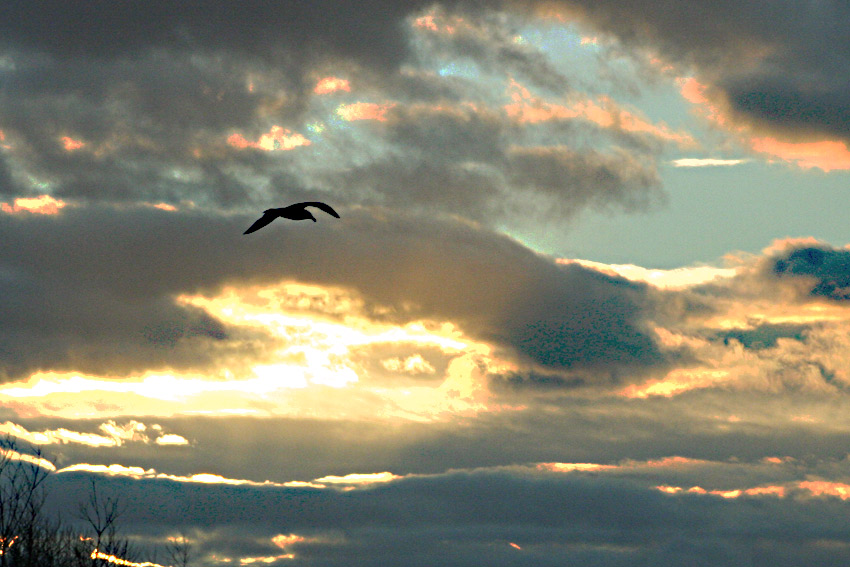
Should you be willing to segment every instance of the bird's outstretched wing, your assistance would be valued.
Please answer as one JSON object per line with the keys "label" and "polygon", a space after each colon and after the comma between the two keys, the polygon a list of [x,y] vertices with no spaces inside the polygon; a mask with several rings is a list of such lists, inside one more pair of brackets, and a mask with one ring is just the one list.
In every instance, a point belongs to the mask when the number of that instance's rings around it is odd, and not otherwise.
{"label": "bird's outstretched wing", "polygon": [[322,202],[305,202],[300,204],[303,206],[312,206],[318,208],[323,211],[332,216],[338,218],[340,218],[339,214],[330,206]]}
{"label": "bird's outstretched wing", "polygon": [[274,219],[278,217],[277,213],[269,212],[265,212],[262,216],[251,225],[243,234],[248,234],[256,231],[262,228],[271,223]]}

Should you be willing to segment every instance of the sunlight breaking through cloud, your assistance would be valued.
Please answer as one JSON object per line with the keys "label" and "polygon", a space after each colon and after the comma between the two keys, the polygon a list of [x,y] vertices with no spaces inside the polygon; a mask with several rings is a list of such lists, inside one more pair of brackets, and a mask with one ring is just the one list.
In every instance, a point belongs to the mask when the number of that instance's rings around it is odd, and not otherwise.
{"label": "sunlight breaking through cloud", "polygon": [[35,214],[52,215],[58,214],[60,209],[66,206],[66,203],[60,199],[56,199],[50,195],[45,194],[38,197],[26,198],[22,197],[14,199],[12,206],[5,202],[0,203],[0,211],[11,214],[26,212]]}
{"label": "sunlight breaking through cloud", "polygon": [[9,421],[0,424],[0,432],[36,445],[67,444],[77,444],[92,447],[118,447],[129,442],[148,444],[152,441],[157,444],[180,445],[188,444],[188,440],[177,434],[165,434],[159,425],[147,426],[143,423],[132,419],[121,426],[113,420],[109,420],[98,427],[102,434],[81,432],[61,428],[34,432],[28,430],[22,426]]}
{"label": "sunlight breaking through cloud", "polygon": [[308,146],[312,142],[300,134],[276,125],[271,127],[269,132],[261,135],[257,142],[251,142],[238,133],[234,133],[227,138],[228,144],[238,149],[252,148],[267,151],[274,151],[279,150],[283,151],[290,150],[300,146]]}

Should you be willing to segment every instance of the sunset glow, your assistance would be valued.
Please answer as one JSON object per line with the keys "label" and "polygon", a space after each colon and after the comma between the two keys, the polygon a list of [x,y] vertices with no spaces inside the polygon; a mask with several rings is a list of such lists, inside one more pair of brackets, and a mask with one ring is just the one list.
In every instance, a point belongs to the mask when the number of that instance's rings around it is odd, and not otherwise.
{"label": "sunset glow", "polygon": [[328,94],[339,91],[346,92],[350,92],[351,88],[348,80],[343,79],[331,76],[322,78],[318,81],[314,89],[314,94]]}
{"label": "sunset glow", "polygon": [[693,146],[695,142],[691,136],[682,132],[673,132],[664,123],[655,125],[619,107],[615,101],[608,97],[600,97],[597,101],[585,100],[566,105],[550,103],[535,97],[524,86],[512,81],[511,88],[511,98],[513,102],[505,106],[505,111],[509,117],[521,124],[532,124],[556,120],[584,119],[603,128],[620,129],[627,132],[643,133],[662,140],[673,142],[684,147]]}
{"label": "sunset glow", "polygon": [[38,197],[28,198],[15,198],[12,205],[4,202],[0,204],[0,211],[11,214],[23,212],[46,215],[53,215],[58,214],[60,209],[66,206],[66,203],[61,200],[56,199],[49,195],[42,195]]}
{"label": "sunset glow", "polygon": [[61,138],[63,146],[66,151],[72,151],[77,150],[85,146],[85,143],[79,140],[76,140],[67,136]]}
{"label": "sunset glow", "polygon": [[358,102],[356,103],[340,105],[335,112],[343,119],[347,121],[369,120],[386,121],[386,113],[394,106],[394,103],[385,103],[381,104],[375,103]]}
{"label": "sunset glow", "polygon": [[593,1],[451,2],[117,2],[96,13],[85,3],[47,1],[42,10],[11,0],[0,5],[0,564],[149,567],[302,566],[338,567],[551,565],[780,567],[850,565],[850,231],[845,204],[850,186],[850,57],[850,4],[838,0],[730,3]]}
{"label": "sunset glow", "polygon": [[246,139],[240,134],[236,133],[229,136],[227,140],[228,144],[238,149],[252,148],[267,151],[274,151],[279,150],[284,151],[293,149],[300,146],[306,146],[311,144],[310,140],[306,139],[303,135],[278,126],[272,126],[271,130],[267,133],[262,135],[256,142],[252,142]]}
{"label": "sunset glow", "polygon": [[819,168],[825,172],[850,169],[850,152],[845,143],[837,141],[827,141],[800,143],[783,142],[771,137],[752,138],[752,146],[755,151],[793,163],[804,169]]}

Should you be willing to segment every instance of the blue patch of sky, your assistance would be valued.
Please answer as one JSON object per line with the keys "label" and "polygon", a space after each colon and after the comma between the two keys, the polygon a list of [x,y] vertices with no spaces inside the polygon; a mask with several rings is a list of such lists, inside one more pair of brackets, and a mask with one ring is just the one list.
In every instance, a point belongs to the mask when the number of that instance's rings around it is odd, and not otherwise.
{"label": "blue patch of sky", "polygon": [[[730,251],[758,252],[776,238],[813,236],[839,246],[850,241],[850,228],[845,211],[850,209],[850,193],[846,188],[850,173],[805,170],[783,163],[769,164],[760,159],[729,167],[675,168],[669,162],[680,157],[748,158],[750,153],[735,142],[735,136],[718,129],[694,112],[694,106],[682,97],[674,76],[659,73],[648,77],[646,65],[622,53],[609,54],[606,44],[581,44],[582,32],[570,25],[547,25],[520,30],[522,39],[546,54],[555,68],[569,78],[572,87],[590,97],[605,93],[626,109],[633,109],[655,124],[663,122],[672,130],[687,132],[697,140],[699,147],[685,149],[669,143],[658,163],[666,200],[647,212],[584,211],[558,225],[511,227],[505,231],[533,248],[558,256],[582,258],[612,263],[635,263],[649,267],[669,268],[703,262],[716,262]],[[589,145],[598,146],[600,140],[589,131]],[[546,128],[537,135],[548,136],[556,133]],[[571,132],[571,143],[576,143],[576,132]]]}
{"label": "blue patch of sky", "polygon": [[470,79],[474,79],[480,77],[480,72],[477,66],[471,60],[457,60],[448,62],[440,67],[437,72],[441,77],[457,76]]}
{"label": "blue patch of sky", "polygon": [[603,213],[585,210],[564,230],[530,235],[536,248],[558,256],[581,258],[611,263],[634,263],[648,267],[670,268],[704,262],[717,263],[724,254],[736,250],[757,253],[778,238],[813,236],[837,246],[850,242],[850,223],[846,223],[846,211],[850,209],[850,193],[847,189],[850,174],[843,172],[824,173],[818,170],[804,170],[785,164],[754,161],[727,167],[679,168],[667,165],[660,168],[668,201],[646,213]]}
{"label": "blue patch of sky", "polygon": [[621,106],[639,108],[638,113],[653,123],[663,122],[674,131],[685,130],[698,138],[707,133],[704,122],[693,115],[692,105],[683,98],[673,77],[658,75],[650,81],[646,81],[646,62],[639,62],[624,52],[614,53],[604,40],[597,43],[582,43],[582,39],[593,36],[574,25],[559,23],[521,29],[523,41],[539,49],[559,72],[568,77],[573,88],[591,97],[602,95],[610,96]]}
{"label": "blue patch of sky", "polygon": [[636,83],[642,72],[641,66],[628,53],[614,51],[603,39],[599,42],[581,42],[593,35],[572,24],[553,24],[540,26],[535,32],[523,30],[522,36],[546,55],[553,66],[560,72],[569,78],[574,89],[593,95],[604,94],[611,96],[621,96],[635,93]]}
{"label": "blue patch of sky", "polygon": [[847,188],[850,172],[825,173],[816,169],[806,170],[784,163],[769,164],[757,156],[753,161],[730,167],[674,168],[669,160],[685,157],[746,158],[751,154],[735,140],[735,136],[715,127],[694,112],[694,106],[682,97],[674,77],[658,75],[652,78],[624,75],[625,80],[636,80],[639,87],[631,97],[615,97],[618,103],[632,105],[654,123],[663,122],[676,131],[683,130],[692,135],[701,146],[694,148],[681,148],[669,143],[662,159],[659,171],[667,200],[646,213],[584,211],[560,230],[517,235],[535,248],[557,255],[583,258],[612,263],[636,263],[649,267],[669,268],[701,262],[715,262],[727,252],[738,250],[757,253],[776,238],[813,236],[839,246],[850,241],[850,229],[845,212],[850,206],[850,193]]}
{"label": "blue patch of sky", "polygon": [[[584,211],[560,223],[504,227],[504,231],[535,249],[553,255],[616,263],[636,263],[647,267],[670,268],[704,262],[716,262],[729,251],[758,252],[776,238],[792,236],[815,236],[837,245],[850,242],[850,228],[845,211],[850,209],[849,173],[837,172],[829,174],[756,160],[732,167],[674,168],[669,161],[682,157],[749,158],[729,136],[693,113],[693,106],[682,97],[673,76],[645,74],[647,67],[621,53],[609,57],[607,44],[580,43],[584,34],[575,26],[546,24],[521,28],[514,41],[545,53],[553,66],[567,77],[570,87],[592,98],[601,94],[611,96],[618,104],[635,109],[653,123],[664,122],[674,131],[684,130],[696,138],[702,147],[684,150],[670,143],[658,163],[666,200],[647,212]],[[368,123],[348,123],[335,115],[339,100],[312,109],[328,126],[323,132],[309,132],[314,145],[298,156],[300,164],[315,172],[327,172],[368,163],[393,149]],[[497,106],[507,99],[507,77],[498,70],[485,72],[467,57],[438,49],[430,42],[414,41],[413,66],[448,81],[460,81],[458,88],[474,101],[484,99]],[[550,145],[559,143],[559,127],[530,125],[524,134],[527,143]],[[597,147],[605,142],[605,133],[582,129],[569,132],[570,143]],[[523,85],[550,102],[564,104],[569,93],[537,92],[533,83]],[[339,164],[339,156],[347,156],[347,163]]]}

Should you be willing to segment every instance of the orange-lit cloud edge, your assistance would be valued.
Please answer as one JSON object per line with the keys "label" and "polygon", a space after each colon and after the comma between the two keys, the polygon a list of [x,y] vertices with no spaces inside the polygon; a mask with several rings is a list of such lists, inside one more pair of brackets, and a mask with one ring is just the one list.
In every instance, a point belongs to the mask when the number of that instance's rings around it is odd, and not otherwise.
{"label": "orange-lit cloud edge", "polygon": [[98,429],[102,433],[92,433],[80,432],[62,428],[39,431],[30,431],[21,425],[8,421],[0,424],[0,434],[8,435],[31,444],[40,446],[58,444],[77,444],[92,447],[119,447],[127,443],[137,443],[163,445],[188,445],[189,441],[182,436],[172,433],[164,433],[161,426],[157,424],[149,426],[136,420],[130,420],[122,425],[109,420],[99,425]]}
{"label": "orange-lit cloud edge", "polygon": [[46,194],[35,197],[22,197],[14,199],[12,204],[4,202],[0,203],[0,212],[11,214],[25,213],[49,215],[54,215],[59,213],[60,209],[66,206],[65,202],[50,195]]}
{"label": "orange-lit cloud edge", "polygon": [[[60,214],[62,209],[73,205],[61,199],[58,199],[49,194],[43,194],[32,197],[20,197],[13,199],[12,203],[4,202],[0,202],[0,213],[11,214],[9,215],[28,214],[53,215]],[[174,205],[162,202],[157,203],[139,202],[137,206],[151,207],[170,212],[178,211],[178,208]],[[192,201],[186,201],[182,204],[193,206]]]}
{"label": "orange-lit cloud edge", "polygon": [[757,153],[793,164],[803,169],[819,168],[825,172],[850,169],[850,150],[844,141],[826,139],[811,141],[796,141],[784,139],[771,135],[767,136],[757,134],[751,126],[737,119],[729,109],[729,105],[720,93],[714,93],[709,84],[701,82],[694,77],[677,78],[681,96],[695,106],[703,117],[737,136],[742,144]]}
{"label": "orange-lit cloud edge", "polygon": [[[263,357],[222,362],[216,370],[199,373],[151,371],[129,376],[102,376],[73,372],[38,372],[23,380],[0,385],[0,400],[22,417],[49,416],[73,419],[83,417],[109,419],[131,416],[218,415],[293,416],[319,413],[337,419],[361,417],[431,421],[459,415],[506,409],[486,391],[483,366],[495,364],[488,345],[471,339],[449,322],[416,321],[403,325],[376,322],[363,315],[361,301],[346,291],[288,282],[266,287],[225,288],[217,297],[181,296],[179,302],[201,308],[233,327],[262,328],[279,346]],[[426,382],[406,382],[397,387],[369,383],[366,362],[390,376],[421,375],[434,376]],[[425,351],[445,362],[445,372],[437,377]],[[304,311],[296,305],[285,307],[286,302],[322,305],[326,313]],[[180,440],[164,432],[155,437],[158,444],[180,444]],[[73,435],[54,431],[30,436],[69,440]],[[357,358],[377,346],[382,353],[375,358]],[[112,443],[102,436],[85,438],[92,443]],[[360,404],[350,404],[351,394],[361,397]],[[393,356],[393,349],[401,349],[402,355]]]}
{"label": "orange-lit cloud edge", "polygon": [[565,475],[587,474],[626,477],[636,480],[646,479],[647,488],[672,496],[690,495],[728,499],[745,498],[786,498],[803,499],[828,497],[850,500],[850,484],[837,480],[807,477],[803,480],[792,480],[731,488],[705,488],[699,485],[681,486],[666,484],[653,484],[652,479],[663,473],[686,473],[697,476],[707,470],[707,478],[712,478],[712,470],[729,466],[758,472],[760,476],[772,473],[782,477],[795,460],[787,457],[768,457],[754,463],[743,464],[739,462],[714,461],[676,456],[641,461],[627,459],[614,464],[551,462],[470,469],[455,469],[440,473],[397,475],[387,471],[372,473],[354,473],[343,476],[327,476],[307,481],[296,480],[283,482],[227,478],[217,474],[201,473],[190,475],[175,475],[135,466],[78,464],[55,470],[55,474],[82,473],[122,477],[138,480],[154,480],[215,485],[234,485],[283,488],[297,490],[329,490],[338,491],[367,490],[377,485],[397,482],[409,478],[434,478],[464,472],[482,473],[491,470],[527,477],[550,478]]}
{"label": "orange-lit cloud edge", "polygon": [[[74,419],[82,417],[105,420],[186,415],[269,417],[315,415],[336,419],[368,418],[393,420],[436,421],[488,412],[523,411],[526,405],[512,405],[491,389],[487,374],[518,371],[514,362],[495,356],[492,345],[470,338],[450,321],[416,321],[403,325],[376,322],[364,314],[362,300],[350,290],[285,282],[271,286],[226,287],[215,296],[179,296],[178,302],[201,309],[233,328],[262,329],[277,346],[261,357],[223,360],[213,370],[200,373],[153,370],[130,376],[101,376],[72,372],[38,372],[21,381],[0,385],[0,401],[22,418],[44,416]],[[742,390],[771,388],[768,375],[776,363],[777,354],[746,351],[733,341],[727,344],[708,341],[706,335],[725,329],[749,329],[761,324],[830,322],[831,326],[816,331],[828,341],[850,326],[850,314],[840,306],[818,303],[785,303],[773,297],[761,298],[729,299],[697,322],[668,322],[650,327],[662,349],[689,348],[704,363],[669,369],[613,391],[595,392],[599,395],[638,399],[677,396],[691,391],[717,388]],[[646,284],[663,292],[679,292],[694,286],[727,281],[753,270],[761,258],[803,241],[776,241],[760,255],[731,267],[697,266],[668,270],[651,270],[633,265],[606,264],[576,259],[554,259],[559,264],[574,264]],[[98,434],[61,431],[17,432],[31,439],[106,445],[118,443],[122,435],[102,430]],[[177,433],[147,430],[148,441],[163,446],[189,443]],[[803,357],[835,356],[833,352],[798,353],[801,345],[779,342],[784,356]],[[836,388],[827,384],[800,382],[804,388]],[[373,371],[392,378],[392,382],[372,380]],[[435,367],[437,359],[445,369],[438,375]],[[429,377],[405,382],[405,376]],[[351,395],[358,398],[358,404],[350,404]]]}
{"label": "orange-lit cloud edge", "polygon": [[319,95],[330,94],[336,92],[350,92],[351,88],[349,80],[333,76],[327,76],[318,80],[314,89],[314,93]]}
{"label": "orange-lit cloud edge", "polygon": [[257,149],[265,151],[282,151],[291,150],[297,147],[310,145],[312,142],[299,133],[290,130],[274,124],[267,133],[261,135],[259,139],[255,142],[249,141],[245,137],[238,133],[231,134],[227,139],[227,143],[231,146],[238,149]]}
{"label": "orange-lit cloud edge", "polygon": [[683,148],[696,147],[696,142],[692,136],[686,132],[677,132],[672,130],[664,123],[654,124],[632,112],[621,108],[611,97],[599,96],[596,101],[588,99],[576,100],[566,104],[551,103],[533,95],[529,90],[514,79],[510,79],[508,93],[512,102],[504,106],[504,110],[508,117],[516,123],[522,125],[561,120],[581,119],[592,123],[604,129],[618,129],[625,132],[648,135],[663,141],[674,143]]}
{"label": "orange-lit cloud edge", "polygon": [[336,114],[344,120],[348,121],[371,120],[382,122],[387,120],[386,113],[397,104],[393,102],[378,103],[364,102],[356,102],[340,105],[336,110]]}
{"label": "orange-lit cloud edge", "polygon": [[[246,565],[261,564],[270,564],[282,559],[291,560],[296,558],[294,553],[289,552],[271,556],[248,556],[238,557],[220,556],[213,554],[209,558],[218,563]],[[91,559],[100,559],[110,564],[126,567],[167,567],[155,562],[136,562],[94,549],[91,554]],[[285,551],[294,544],[324,541],[326,538],[316,537],[307,537],[292,533],[288,534],[279,534],[270,538],[271,543]],[[169,536],[165,539],[171,543],[186,544],[190,546],[194,543],[192,538],[182,535],[178,536]]]}

